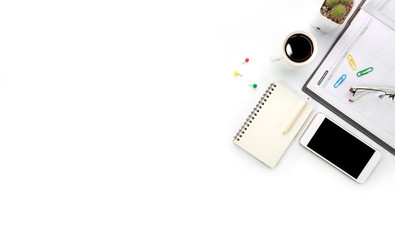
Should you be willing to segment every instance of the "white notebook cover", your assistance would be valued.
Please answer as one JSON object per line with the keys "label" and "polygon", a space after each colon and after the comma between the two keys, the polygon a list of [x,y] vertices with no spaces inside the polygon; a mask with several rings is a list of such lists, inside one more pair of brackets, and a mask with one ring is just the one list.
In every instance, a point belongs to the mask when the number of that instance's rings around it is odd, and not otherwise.
{"label": "white notebook cover", "polygon": [[306,100],[299,97],[279,83],[274,81],[269,87],[259,102],[257,106],[253,111],[234,138],[234,143],[273,169],[308,117],[313,108],[308,103],[303,109],[299,116],[286,134],[281,133],[284,127],[297,111],[298,107]]}

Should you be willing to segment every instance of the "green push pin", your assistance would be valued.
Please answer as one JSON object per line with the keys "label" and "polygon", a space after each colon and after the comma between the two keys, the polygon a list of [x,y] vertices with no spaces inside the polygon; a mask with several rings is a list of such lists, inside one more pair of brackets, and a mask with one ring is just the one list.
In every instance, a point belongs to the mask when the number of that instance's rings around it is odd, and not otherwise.
{"label": "green push pin", "polygon": [[252,84],[254,85],[250,85],[248,86],[253,86],[253,88],[257,88],[257,84]]}

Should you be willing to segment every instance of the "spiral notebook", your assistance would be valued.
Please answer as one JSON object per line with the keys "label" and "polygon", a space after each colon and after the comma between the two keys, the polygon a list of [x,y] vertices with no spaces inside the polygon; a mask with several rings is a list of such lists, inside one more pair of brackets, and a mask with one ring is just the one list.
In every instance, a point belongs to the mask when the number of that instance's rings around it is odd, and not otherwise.
{"label": "spiral notebook", "polygon": [[[273,82],[268,88],[239,131],[234,138],[234,143],[273,169],[308,117],[313,108],[307,103],[300,112],[299,106],[306,100],[299,97],[278,82]],[[285,125],[294,117],[298,111],[299,115],[290,128],[288,132],[284,134],[282,131]]]}

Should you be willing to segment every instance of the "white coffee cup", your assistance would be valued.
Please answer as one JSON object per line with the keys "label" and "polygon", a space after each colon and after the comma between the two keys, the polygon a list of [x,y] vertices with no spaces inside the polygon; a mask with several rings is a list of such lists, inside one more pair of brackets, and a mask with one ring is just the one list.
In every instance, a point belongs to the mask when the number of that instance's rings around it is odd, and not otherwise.
{"label": "white coffee cup", "polygon": [[294,31],[287,36],[284,41],[281,50],[276,53],[271,57],[271,61],[279,61],[286,65],[288,68],[292,68],[304,66],[308,64],[313,61],[317,53],[318,49],[316,40],[313,35],[305,31]]}

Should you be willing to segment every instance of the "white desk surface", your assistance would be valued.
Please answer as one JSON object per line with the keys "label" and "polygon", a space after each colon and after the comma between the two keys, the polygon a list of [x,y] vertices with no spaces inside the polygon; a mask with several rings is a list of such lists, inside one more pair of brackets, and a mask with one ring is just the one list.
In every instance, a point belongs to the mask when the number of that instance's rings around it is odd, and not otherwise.
{"label": "white desk surface", "polygon": [[[272,239],[394,239],[393,220],[395,213],[395,157],[378,146],[384,157],[366,183],[359,185],[301,147],[295,139],[275,169],[270,169],[232,143],[233,137],[271,80],[280,80],[303,96],[300,90],[340,30],[324,35],[309,27],[309,21],[323,2],[318,0],[298,1],[157,1],[39,1],[7,1],[0,9],[0,226],[0,239]],[[296,29],[310,30],[318,40],[319,54],[313,64],[291,72],[269,62],[269,58],[280,46],[285,35]],[[313,100],[314,112],[322,111],[348,126]],[[245,76],[239,79],[232,76],[235,69]],[[251,59],[249,65],[240,65],[247,56]],[[254,83],[260,85],[257,89],[247,86]]]}

